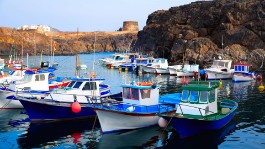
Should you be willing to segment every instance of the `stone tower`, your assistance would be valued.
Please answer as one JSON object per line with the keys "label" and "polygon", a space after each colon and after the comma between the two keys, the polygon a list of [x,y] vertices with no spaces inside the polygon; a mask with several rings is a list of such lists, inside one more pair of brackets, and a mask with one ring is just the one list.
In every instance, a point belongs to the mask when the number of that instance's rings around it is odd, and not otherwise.
{"label": "stone tower", "polygon": [[139,31],[138,24],[138,22],[136,21],[124,21],[123,24],[123,31]]}

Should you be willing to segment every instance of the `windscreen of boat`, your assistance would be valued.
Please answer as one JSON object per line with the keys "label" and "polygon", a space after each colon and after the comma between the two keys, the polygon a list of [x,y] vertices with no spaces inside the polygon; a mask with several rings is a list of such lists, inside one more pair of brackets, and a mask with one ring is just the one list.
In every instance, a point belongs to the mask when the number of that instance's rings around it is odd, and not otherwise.
{"label": "windscreen of boat", "polygon": [[182,96],[181,101],[186,102],[188,101],[189,93],[189,91],[187,90],[183,90],[182,92]]}
{"label": "windscreen of boat", "polygon": [[80,86],[83,82],[76,82],[73,87],[74,88],[79,88]]}
{"label": "windscreen of boat", "polygon": [[96,82],[86,82],[86,83],[82,89],[83,90],[97,90],[97,87]]}
{"label": "windscreen of boat", "polygon": [[209,101],[210,103],[215,101],[215,90],[211,90],[210,93],[209,97]]}
{"label": "windscreen of boat", "polygon": [[71,81],[67,87],[71,88],[76,82],[77,81]]}
{"label": "windscreen of boat", "polygon": [[118,60],[120,57],[121,56],[116,56],[115,60]]}
{"label": "windscreen of boat", "polygon": [[208,91],[201,91],[200,94],[200,103],[207,103],[208,99]]}
{"label": "windscreen of boat", "polygon": [[199,91],[190,91],[190,97],[189,101],[192,103],[194,103],[198,102]]}
{"label": "windscreen of boat", "polygon": [[160,61],[157,59],[152,62],[154,63],[158,63]]}
{"label": "windscreen of boat", "polygon": [[116,60],[121,61],[125,58],[121,57],[120,57]]}
{"label": "windscreen of boat", "polygon": [[11,70],[9,71],[9,75],[13,75],[15,71]]}
{"label": "windscreen of boat", "polygon": [[30,75],[26,74],[23,78],[23,81],[28,82],[32,80],[32,75]]}
{"label": "windscreen of boat", "polygon": [[150,98],[150,94],[151,90],[149,89],[142,89],[140,90],[142,99],[149,98]]}

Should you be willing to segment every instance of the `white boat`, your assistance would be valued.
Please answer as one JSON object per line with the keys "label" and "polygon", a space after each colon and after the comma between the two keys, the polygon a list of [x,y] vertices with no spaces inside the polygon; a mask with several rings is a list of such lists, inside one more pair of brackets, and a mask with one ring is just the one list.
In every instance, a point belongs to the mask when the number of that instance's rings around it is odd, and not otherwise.
{"label": "white boat", "polygon": [[178,78],[187,77],[192,77],[195,75],[193,74],[199,72],[199,66],[198,64],[188,65],[190,64],[185,64],[183,69],[178,70],[177,72],[177,76]]}
{"label": "white boat", "polygon": [[182,69],[182,65],[174,65],[172,66],[168,66],[170,76],[176,76],[177,75],[177,71],[180,71]]}
{"label": "white boat", "polygon": [[233,81],[236,82],[252,81],[256,80],[256,74],[253,72],[249,72],[249,66],[251,66],[247,63],[246,63],[238,62],[240,63],[235,63],[234,66],[234,74],[232,78]]}
{"label": "white boat", "polygon": [[[60,102],[72,103],[76,100],[80,103],[88,103],[88,101],[87,97],[92,96],[102,97],[106,97],[110,95],[110,85],[104,84],[102,83],[104,79],[88,78],[71,78],[71,83],[70,81],[69,85],[62,89],[57,89],[52,91],[49,95],[44,98]],[[73,96],[73,95],[77,95],[78,96]]]}
{"label": "white boat", "polygon": [[231,79],[234,73],[234,69],[231,69],[232,61],[233,60],[214,60],[212,66],[209,68],[204,69],[206,73],[206,78],[207,76],[208,80],[221,79]]}
{"label": "white boat", "polygon": [[1,70],[0,77],[0,82],[1,88],[7,88],[10,83],[10,82],[20,80],[22,80],[25,74],[25,70],[17,69],[14,68],[10,70],[8,74],[6,74],[2,71]]}
{"label": "white boat", "polygon": [[151,84],[150,82],[133,82],[130,84],[125,84],[121,85],[122,89],[122,102],[118,102],[115,100],[106,100],[101,104],[89,104],[87,105],[96,111],[103,133],[107,133],[129,129],[133,129],[142,128],[155,125],[157,124],[159,117],[155,114],[159,111],[163,113],[174,113],[175,109],[172,109],[172,105],[168,105],[159,103],[159,90],[160,86]]}
{"label": "white boat", "polygon": [[142,68],[143,72],[150,73],[169,73],[168,68],[167,70],[168,66],[168,62],[167,59],[163,58],[156,58],[153,62],[146,65],[147,66],[142,66]]}
{"label": "white boat", "polygon": [[66,80],[62,80],[58,81],[50,79],[50,72],[46,72],[38,73],[31,71],[27,70],[23,79],[18,81],[12,81],[7,88],[5,88],[1,90],[3,99],[0,102],[0,109],[12,109],[23,108],[23,107],[19,101],[15,98],[16,96],[22,94],[26,97],[31,98],[37,98],[39,99],[46,96],[49,92],[55,88],[67,86],[70,82],[71,81]]}
{"label": "white boat", "polygon": [[116,60],[121,56],[119,55],[123,55],[122,54],[116,53],[114,54],[109,57],[100,59],[99,61],[101,64],[106,66],[107,63],[111,61]]}

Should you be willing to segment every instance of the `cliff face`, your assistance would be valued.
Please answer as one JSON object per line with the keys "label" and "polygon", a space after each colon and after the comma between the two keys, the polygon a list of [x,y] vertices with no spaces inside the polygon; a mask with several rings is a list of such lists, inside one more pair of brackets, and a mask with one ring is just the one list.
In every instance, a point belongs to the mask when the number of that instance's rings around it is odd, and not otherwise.
{"label": "cliff face", "polygon": [[148,16],[147,25],[138,34],[138,39],[135,45],[134,49],[142,49],[156,57],[163,57],[168,58],[172,65],[182,63],[183,59],[188,60],[192,63],[198,63],[202,65],[209,64],[212,59],[216,58],[220,55],[225,59],[231,59],[235,61],[243,60],[247,60],[256,67],[260,67],[261,63],[265,54],[264,50],[265,44],[265,0],[217,0],[213,1],[200,1],[191,3],[191,4],[178,7],[173,7],[166,11],[157,11]]}
{"label": "cliff face", "polygon": [[127,32],[123,31],[117,32],[78,32],[80,33],[72,32],[57,32],[41,33],[33,30],[25,31],[18,31],[15,29],[4,27],[0,27],[0,55],[8,55],[12,52],[17,51],[17,55],[21,54],[22,44],[24,51],[23,55],[27,55],[25,53],[29,53],[31,55],[35,55],[34,49],[36,49],[36,54],[44,53],[42,54],[50,54],[51,49],[53,49],[53,41],[57,42],[56,43],[56,49],[55,55],[66,55],[75,54],[78,48],[78,53],[89,53],[93,52],[95,47],[96,52],[105,51],[124,51],[130,49],[130,45],[134,43],[137,37],[137,31],[131,32],[127,31]]}

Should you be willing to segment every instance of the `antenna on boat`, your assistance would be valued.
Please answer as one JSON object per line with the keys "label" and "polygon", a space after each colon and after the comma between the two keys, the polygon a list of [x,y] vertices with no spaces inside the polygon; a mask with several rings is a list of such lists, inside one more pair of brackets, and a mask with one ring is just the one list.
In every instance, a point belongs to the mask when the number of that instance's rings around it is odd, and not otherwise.
{"label": "antenna on boat", "polygon": [[96,40],[96,32],[94,32],[94,41],[95,39],[94,44],[94,54],[93,59],[94,57],[93,64],[93,70],[94,72],[95,59],[95,54]]}
{"label": "antenna on boat", "polygon": [[76,53],[76,63],[75,76],[79,77],[78,64],[79,63],[78,60],[78,27],[77,29],[77,36],[76,41],[77,39],[76,44],[77,42],[76,48],[77,46]]}

